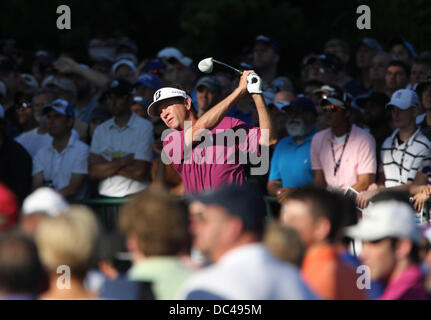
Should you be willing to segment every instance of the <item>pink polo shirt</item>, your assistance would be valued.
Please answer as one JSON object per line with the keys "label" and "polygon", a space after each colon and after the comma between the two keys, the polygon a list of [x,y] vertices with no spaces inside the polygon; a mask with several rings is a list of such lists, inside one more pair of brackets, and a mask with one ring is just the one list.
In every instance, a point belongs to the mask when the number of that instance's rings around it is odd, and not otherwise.
{"label": "pink polo shirt", "polygon": [[[199,193],[210,189],[214,189],[227,184],[242,184],[246,176],[244,165],[250,162],[250,155],[253,154],[253,161],[260,157],[260,148],[259,144],[260,134],[260,129],[249,125],[235,118],[225,117],[210,133],[210,134],[194,145],[191,152],[191,157],[184,149],[184,131],[175,131],[168,135],[163,142],[163,150],[172,162],[173,166],[182,178],[186,193]],[[223,137],[230,128],[232,133],[238,134],[230,140]]]}
{"label": "pink polo shirt", "polygon": [[348,187],[356,184],[358,175],[365,174],[375,174],[377,165],[376,162],[376,154],[375,139],[368,133],[364,130],[352,124],[352,129],[341,160],[340,165],[335,176],[334,173],[335,161],[331,149],[331,141],[334,146],[335,159],[338,160],[342,152],[344,142],[336,144],[331,128],[323,130],[317,133],[313,138],[311,146],[311,161],[313,170],[323,170],[323,171],[328,188],[340,188],[344,190]]}

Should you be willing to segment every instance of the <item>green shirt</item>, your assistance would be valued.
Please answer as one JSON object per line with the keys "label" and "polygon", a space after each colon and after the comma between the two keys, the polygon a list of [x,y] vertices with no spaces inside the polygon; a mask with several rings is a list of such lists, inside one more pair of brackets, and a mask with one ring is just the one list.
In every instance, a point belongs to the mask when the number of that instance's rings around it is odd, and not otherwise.
{"label": "green shirt", "polygon": [[128,277],[130,280],[141,281],[148,281],[152,282],[152,286],[153,292],[157,300],[171,300],[176,299],[176,296],[180,287],[183,283],[193,272],[186,267],[185,267],[178,258],[166,256],[156,257],[146,258],[134,264],[130,269],[128,273]]}

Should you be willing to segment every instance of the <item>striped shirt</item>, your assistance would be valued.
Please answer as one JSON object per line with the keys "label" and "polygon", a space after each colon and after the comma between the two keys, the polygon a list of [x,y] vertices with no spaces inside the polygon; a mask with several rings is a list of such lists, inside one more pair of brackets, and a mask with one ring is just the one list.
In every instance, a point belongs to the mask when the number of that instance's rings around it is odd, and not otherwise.
{"label": "striped shirt", "polygon": [[431,156],[431,143],[418,128],[408,141],[399,145],[398,136],[399,129],[396,129],[393,134],[384,141],[381,151],[381,156],[384,174],[385,176],[385,187],[392,187],[401,185],[413,180],[423,160]]}

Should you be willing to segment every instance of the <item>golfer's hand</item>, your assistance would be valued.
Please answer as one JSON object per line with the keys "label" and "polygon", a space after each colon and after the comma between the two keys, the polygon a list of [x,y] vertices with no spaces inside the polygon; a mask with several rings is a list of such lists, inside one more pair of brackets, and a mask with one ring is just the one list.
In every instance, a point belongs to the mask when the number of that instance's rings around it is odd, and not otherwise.
{"label": "golfer's hand", "polygon": [[254,72],[252,73],[250,73],[247,77],[247,83],[248,81],[247,89],[250,94],[262,94],[262,81],[260,77]]}
{"label": "golfer's hand", "polygon": [[247,94],[248,90],[248,76],[255,72],[252,70],[245,70],[247,71],[243,71],[238,86],[238,88],[240,91],[241,96]]}

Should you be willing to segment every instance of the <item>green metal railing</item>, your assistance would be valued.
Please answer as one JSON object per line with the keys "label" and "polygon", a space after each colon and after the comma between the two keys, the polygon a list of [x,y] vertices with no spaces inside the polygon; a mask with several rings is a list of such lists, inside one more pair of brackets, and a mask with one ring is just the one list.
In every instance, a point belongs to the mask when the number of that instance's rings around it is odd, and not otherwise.
{"label": "green metal railing", "polygon": [[[72,202],[75,204],[79,204],[87,206],[91,208],[96,214],[101,221],[104,226],[107,230],[113,230],[117,227],[120,207],[130,199],[126,197],[127,198],[111,198],[89,199],[85,199]],[[265,196],[264,199],[266,204],[267,214],[267,219],[269,220],[279,215],[278,214],[279,205],[275,196]],[[178,197],[178,200],[184,200],[184,197]]]}

